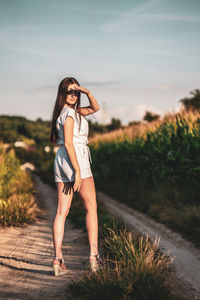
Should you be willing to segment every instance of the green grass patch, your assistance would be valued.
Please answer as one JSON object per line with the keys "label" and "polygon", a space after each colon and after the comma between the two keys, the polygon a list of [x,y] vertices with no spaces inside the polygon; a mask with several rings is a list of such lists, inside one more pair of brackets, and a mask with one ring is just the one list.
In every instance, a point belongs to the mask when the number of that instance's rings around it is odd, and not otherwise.
{"label": "green grass patch", "polygon": [[0,174],[0,226],[4,227],[9,226],[18,226],[26,223],[30,223],[34,222],[38,210],[38,206],[34,194],[34,183],[32,179],[29,174],[24,171],[20,169],[20,163],[18,159],[17,159],[13,150],[7,152],[0,146],[0,161],[1,165]]}

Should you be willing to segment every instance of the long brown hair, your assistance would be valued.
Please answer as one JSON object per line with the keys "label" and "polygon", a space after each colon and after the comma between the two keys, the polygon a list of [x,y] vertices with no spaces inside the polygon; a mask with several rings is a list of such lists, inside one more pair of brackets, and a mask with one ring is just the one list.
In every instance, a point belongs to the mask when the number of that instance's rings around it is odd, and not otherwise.
{"label": "long brown hair", "polygon": [[[66,91],[68,90],[68,86],[75,83],[80,86],[79,82],[76,79],[72,77],[65,77],[60,83],[58,89],[57,96],[53,111],[51,121],[51,127],[50,136],[49,140],[55,145],[58,138],[58,135],[56,127],[56,121],[60,114],[66,102]],[[80,105],[81,91],[74,106],[76,118],[77,118],[77,114],[79,115],[79,129],[80,131],[81,122],[81,118],[80,114],[77,113]]]}

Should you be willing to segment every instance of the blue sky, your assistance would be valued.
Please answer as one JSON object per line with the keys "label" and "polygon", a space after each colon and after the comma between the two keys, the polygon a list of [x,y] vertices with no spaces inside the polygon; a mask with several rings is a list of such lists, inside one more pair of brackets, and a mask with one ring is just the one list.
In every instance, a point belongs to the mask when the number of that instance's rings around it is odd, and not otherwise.
{"label": "blue sky", "polygon": [[[142,119],[146,109],[162,115],[167,111],[177,110],[180,105],[179,100],[189,95],[190,91],[200,87],[200,0],[152,0],[98,1],[86,0],[82,1],[54,0],[0,0],[0,92],[0,114],[19,115],[34,120],[39,117],[45,120],[50,120],[56,97],[59,82],[65,77],[72,76],[76,78],[82,86],[90,90],[97,100],[101,109],[92,116],[86,118],[107,124],[112,117],[121,119],[122,123],[126,125],[130,121]],[[87,97],[82,94],[82,106],[89,105]]]}

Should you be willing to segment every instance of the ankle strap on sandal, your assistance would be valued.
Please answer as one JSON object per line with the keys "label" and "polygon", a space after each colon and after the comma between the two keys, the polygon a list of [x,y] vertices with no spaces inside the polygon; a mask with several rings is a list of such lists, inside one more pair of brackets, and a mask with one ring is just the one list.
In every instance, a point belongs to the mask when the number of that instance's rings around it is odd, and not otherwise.
{"label": "ankle strap on sandal", "polygon": [[90,255],[97,257],[101,256],[100,255],[99,253],[96,254],[92,252],[90,252]]}
{"label": "ankle strap on sandal", "polygon": [[60,261],[62,263],[64,263],[64,258],[55,257],[54,259],[56,259]]}

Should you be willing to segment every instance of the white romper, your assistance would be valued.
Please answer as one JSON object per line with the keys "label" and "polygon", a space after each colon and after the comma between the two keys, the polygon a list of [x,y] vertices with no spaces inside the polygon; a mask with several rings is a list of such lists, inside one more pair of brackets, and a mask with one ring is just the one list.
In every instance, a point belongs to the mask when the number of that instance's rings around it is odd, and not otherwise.
{"label": "white romper", "polygon": [[90,162],[92,163],[92,161],[89,147],[87,146],[88,142],[88,131],[89,129],[88,122],[85,117],[81,115],[81,127],[79,133],[79,117],[77,112],[77,118],[76,118],[74,109],[66,106],[64,106],[59,116],[56,121],[56,126],[58,134],[58,139],[56,142],[57,145],[60,145],[56,153],[54,164],[54,182],[70,182],[75,181],[75,171],[73,166],[68,155],[68,153],[64,145],[64,131],[63,126],[67,116],[71,116],[74,120],[73,143],[81,173],[81,178],[85,178],[93,176],[91,171]]}

